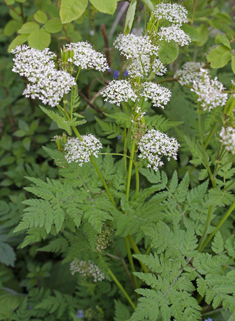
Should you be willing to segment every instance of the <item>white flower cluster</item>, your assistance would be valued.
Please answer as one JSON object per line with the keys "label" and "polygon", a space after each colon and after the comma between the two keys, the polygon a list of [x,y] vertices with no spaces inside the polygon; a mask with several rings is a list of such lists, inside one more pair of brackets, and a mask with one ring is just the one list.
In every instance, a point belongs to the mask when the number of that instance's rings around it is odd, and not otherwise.
{"label": "white flower cluster", "polygon": [[145,82],[143,85],[143,93],[140,95],[142,96],[151,100],[152,100],[153,104],[153,106],[158,107],[164,108],[164,104],[165,106],[169,101],[171,96],[171,92],[170,90],[155,83],[149,82]]}
{"label": "white flower cluster", "polygon": [[174,3],[175,4],[167,3],[161,3],[155,6],[155,10],[153,13],[155,17],[159,20],[163,19],[173,23],[175,24],[182,25],[183,23],[187,23],[187,17],[188,11],[181,5]]}
{"label": "white flower cluster", "polygon": [[85,163],[90,161],[90,156],[93,155],[98,158],[98,150],[102,148],[102,144],[101,143],[94,135],[90,134],[88,135],[83,135],[82,138],[83,140],[81,141],[77,138],[73,138],[69,137],[66,144],[64,150],[68,152],[65,156],[66,160],[70,163],[74,161],[80,165],[81,166]]}
{"label": "white flower cluster", "polygon": [[71,274],[73,275],[77,272],[81,274],[84,277],[92,277],[94,278],[94,282],[100,281],[100,282],[105,279],[105,277],[103,273],[100,270],[97,265],[95,265],[90,259],[88,262],[76,259],[72,262],[71,261],[70,268]]}
{"label": "white flower cluster", "polygon": [[76,85],[75,79],[67,72],[56,69],[53,59],[56,56],[47,48],[42,51],[31,48],[25,45],[15,47],[17,48],[11,52],[17,55],[13,58],[14,64],[12,71],[18,73],[22,76],[28,77],[29,83],[23,93],[26,97],[30,97],[33,99],[37,98],[41,100],[44,104],[48,104],[52,107],[58,105],[60,101],[64,94],[68,94],[72,87]]}
{"label": "white flower cluster", "polygon": [[119,106],[122,101],[128,102],[129,99],[135,102],[137,98],[137,96],[133,90],[130,83],[126,80],[112,80],[101,93],[103,97],[107,97],[103,100],[111,102],[109,103],[116,104]]}
{"label": "white flower cluster", "polygon": [[140,56],[147,55],[147,56],[152,55],[157,55],[158,53],[159,48],[156,46],[152,44],[150,37],[146,35],[144,36],[138,36],[131,34],[126,35],[120,34],[116,39],[114,42],[114,46],[121,51],[121,52],[127,59],[140,58]]}
{"label": "white flower cluster", "polygon": [[231,127],[227,127],[227,128],[222,127],[222,129],[219,135],[220,135],[221,138],[220,141],[225,147],[225,149],[232,152],[232,154],[235,154],[235,129]]}
{"label": "white flower cluster", "polygon": [[161,59],[155,59],[153,63],[153,64],[152,68],[154,73],[157,73],[155,74],[161,76],[167,72],[167,68],[164,66],[160,60]]}
{"label": "white flower cluster", "polygon": [[198,95],[198,100],[196,101],[201,102],[201,104],[202,108],[206,111],[207,110],[211,111],[214,108],[225,105],[228,98],[228,94],[227,93],[223,93],[224,88],[222,83],[219,82],[216,76],[214,80],[210,78],[210,76],[208,70],[202,69],[200,71],[201,80],[199,81],[194,80],[193,83],[193,88],[190,90],[194,92]]}
{"label": "white flower cluster", "polygon": [[179,82],[182,86],[187,84],[188,85],[192,84],[194,80],[197,82],[201,80],[201,75],[200,70],[203,66],[203,63],[197,62],[187,62],[182,66],[182,70],[177,70],[174,76],[174,78],[179,78]]}
{"label": "white flower cluster", "polygon": [[178,26],[173,24],[169,27],[161,27],[159,32],[158,33],[159,37],[160,35],[160,40],[164,40],[168,42],[174,41],[175,42],[182,46],[189,45],[189,44],[191,41],[190,37]]}
{"label": "white flower cluster", "polygon": [[177,158],[177,152],[180,145],[175,138],[170,138],[165,134],[153,129],[148,131],[145,135],[143,135],[138,145],[141,154],[138,156],[143,159],[146,159],[148,163],[147,167],[152,168],[157,171],[160,166],[165,165],[161,160],[161,156],[167,156],[169,162],[171,156],[176,160]]}
{"label": "white flower cluster", "polygon": [[73,63],[77,66],[81,67],[81,69],[86,69],[90,68],[95,69],[99,71],[104,71],[108,69],[109,69],[106,58],[105,59],[104,55],[96,51],[92,48],[92,45],[87,42],[77,42],[79,43],[74,43],[66,44],[66,49],[74,52],[74,54],[73,58],[69,58],[68,60]]}

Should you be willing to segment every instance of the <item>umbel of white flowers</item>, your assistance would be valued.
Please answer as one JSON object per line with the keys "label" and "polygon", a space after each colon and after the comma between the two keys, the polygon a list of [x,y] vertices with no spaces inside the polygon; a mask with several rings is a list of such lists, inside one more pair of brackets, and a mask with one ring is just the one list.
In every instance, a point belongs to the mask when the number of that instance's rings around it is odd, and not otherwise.
{"label": "umbel of white flowers", "polygon": [[[134,102],[139,100],[138,96],[132,88],[131,83],[126,80],[112,80],[101,93],[105,97],[105,101],[108,101],[113,104],[120,106],[121,102],[128,102],[129,99]],[[164,108],[164,106],[169,102],[171,95],[171,91],[168,89],[152,82],[145,82],[140,85],[140,89],[138,86],[136,89],[141,91],[140,96],[153,101],[153,106],[158,107]]]}
{"label": "umbel of white flowers", "polygon": [[68,153],[64,156],[68,162],[69,163],[74,162],[73,161],[77,163],[81,166],[85,163],[90,161],[90,156],[92,155],[96,157],[98,157],[98,150],[102,148],[102,144],[101,143],[94,135],[90,134],[87,135],[83,135],[82,137],[82,141],[77,138],[78,137],[74,138],[69,137],[66,142],[64,150]]}
{"label": "umbel of white flowers", "polygon": [[84,277],[92,277],[94,278],[94,282],[100,281],[100,283],[105,277],[103,273],[100,270],[97,265],[95,265],[90,259],[88,262],[76,259],[72,262],[71,261],[70,268],[71,274],[73,275],[77,272],[83,276]]}
{"label": "umbel of white flowers", "polygon": [[174,78],[178,78],[179,83],[183,86],[184,85],[190,85],[194,82],[192,81],[199,82],[201,79],[201,74],[200,70],[203,66],[204,64],[200,62],[186,62],[182,67],[182,69],[181,70],[177,70],[174,76]]}
{"label": "umbel of white flowers", "polygon": [[143,135],[138,145],[141,154],[138,156],[144,160],[146,159],[148,163],[147,167],[152,168],[157,171],[160,166],[165,165],[161,160],[162,156],[166,156],[169,162],[171,157],[176,160],[177,158],[177,152],[180,145],[175,138],[170,138],[165,134],[153,129],[148,131],[145,135]]}
{"label": "umbel of white flowers", "polygon": [[[57,56],[47,48],[42,51],[24,45],[15,48],[12,52],[16,56],[13,58],[14,64],[12,71],[17,73],[27,78],[29,82],[23,93],[26,97],[30,97],[33,99],[37,98],[43,102],[43,104],[48,104],[52,107],[58,105],[63,96],[69,93],[72,87],[76,85],[75,79],[66,71],[56,69],[54,60]],[[92,68],[101,71],[103,71],[109,68],[105,57],[100,53],[95,51],[90,44],[83,42],[78,43],[72,43],[66,46],[66,51],[73,51],[73,58],[69,58],[70,62],[78,66],[82,69]]]}
{"label": "umbel of white flowers", "polygon": [[208,110],[210,111],[214,108],[225,105],[228,98],[228,94],[227,93],[223,93],[224,88],[222,83],[218,81],[216,76],[214,79],[210,79],[209,71],[201,68],[200,71],[200,77],[201,77],[200,81],[196,80],[193,81],[193,88],[190,90],[196,93],[198,97],[198,102],[200,102],[202,107],[204,111]]}
{"label": "umbel of white flowers", "polygon": [[222,129],[219,135],[220,136],[220,140],[219,140],[225,147],[225,149],[232,152],[232,154],[235,154],[235,129],[231,127],[227,127],[227,128],[222,127]]}

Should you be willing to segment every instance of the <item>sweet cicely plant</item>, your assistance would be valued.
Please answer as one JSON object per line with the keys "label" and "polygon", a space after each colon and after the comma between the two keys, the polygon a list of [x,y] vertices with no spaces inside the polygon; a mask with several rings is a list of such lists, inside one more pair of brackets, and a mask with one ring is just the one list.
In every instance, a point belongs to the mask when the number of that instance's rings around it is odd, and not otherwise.
{"label": "sweet cicely plant", "polygon": [[[54,138],[56,142],[54,149],[44,148],[59,168],[58,180],[28,178],[32,185],[25,189],[37,196],[23,201],[27,206],[22,220],[14,232],[26,230],[27,234],[23,246],[51,235],[55,238],[45,247],[46,251],[61,251],[65,263],[70,261],[71,273],[93,286],[93,294],[97,296],[97,312],[100,320],[114,320],[111,312],[114,301],[107,303],[99,299],[99,292],[105,283],[115,300],[115,320],[150,321],[158,320],[199,321],[205,312],[222,307],[232,313],[235,309],[235,277],[234,268],[235,246],[234,234],[225,240],[219,230],[235,208],[235,199],[231,191],[234,186],[232,160],[235,149],[235,127],[233,115],[235,87],[233,81],[228,91],[217,79],[210,76],[209,63],[189,61],[169,81],[176,81],[191,93],[192,106],[197,112],[197,124],[198,134],[196,139],[186,136],[184,142],[179,141],[167,132],[170,128],[180,125],[179,121],[169,121],[159,114],[167,105],[171,98],[171,90],[159,84],[168,79],[158,79],[167,72],[167,58],[172,49],[189,45],[191,40],[184,27],[188,23],[187,10],[179,4],[162,3],[156,6],[141,37],[134,34],[119,35],[113,44],[126,59],[125,65],[129,77],[110,81],[101,92],[103,99],[113,105],[105,114],[105,119],[95,118],[109,140],[118,137],[123,149],[117,152],[108,147],[93,133],[80,134],[80,126],[87,121],[77,112],[79,101],[77,84],[81,70],[94,69],[104,74],[109,68],[105,57],[86,42],[70,43],[62,48],[60,59],[48,49],[41,51],[23,45],[13,50],[15,55],[13,71],[27,78],[28,83],[23,95],[42,101],[47,107],[39,106],[61,129],[61,135]],[[169,178],[164,171],[164,164],[171,160],[177,161],[177,154],[186,146],[185,140],[191,153],[191,170],[179,181],[177,171]],[[67,320],[86,319],[86,308],[81,301],[79,313],[72,307]],[[194,186],[190,182],[190,175],[195,168],[200,168],[201,184]],[[210,223],[225,205],[229,207],[215,225]]]}

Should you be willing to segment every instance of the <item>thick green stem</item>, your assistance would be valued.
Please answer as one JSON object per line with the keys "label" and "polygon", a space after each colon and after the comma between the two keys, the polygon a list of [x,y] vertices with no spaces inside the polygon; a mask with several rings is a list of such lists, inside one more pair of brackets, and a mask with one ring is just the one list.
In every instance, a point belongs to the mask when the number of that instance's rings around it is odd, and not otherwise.
{"label": "thick green stem", "polygon": [[139,173],[138,168],[135,162],[135,166],[136,180],[136,191],[133,199],[134,201],[137,197],[139,192]]}
{"label": "thick green stem", "polygon": [[125,296],[128,301],[135,311],[136,308],[133,302],[125,290],[115,276],[109,268],[108,271],[109,274],[117,285],[122,292]]}
{"label": "thick green stem", "polygon": [[210,225],[212,214],[213,213],[214,205],[211,205],[209,208],[208,212],[207,219],[203,234],[200,240],[198,248],[198,251],[201,252],[203,248],[202,246],[204,242],[208,232]]}
{"label": "thick green stem", "polygon": [[126,192],[127,200],[129,199],[130,186],[131,178],[132,169],[133,159],[135,148],[135,142],[133,138],[131,149],[131,154],[130,158],[131,158],[129,162],[129,168],[128,173],[127,184],[127,188]]}
{"label": "thick green stem", "polygon": [[212,238],[224,223],[230,215],[235,208],[235,201],[230,207],[223,218],[220,221],[216,227],[216,229],[210,234],[202,245],[200,249],[200,253],[202,251]]}
{"label": "thick green stem", "polygon": [[124,240],[125,240],[125,244],[127,252],[129,262],[133,276],[134,283],[135,287],[135,290],[138,286],[137,285],[137,281],[136,277],[133,273],[135,272],[135,269],[133,260],[130,248],[128,237],[125,237]]}
{"label": "thick green stem", "polygon": [[[132,236],[130,235],[129,234],[128,238],[131,245],[136,255],[137,254],[141,254]],[[144,272],[147,273],[149,273],[149,271],[146,265],[140,261],[141,267],[142,267]]]}

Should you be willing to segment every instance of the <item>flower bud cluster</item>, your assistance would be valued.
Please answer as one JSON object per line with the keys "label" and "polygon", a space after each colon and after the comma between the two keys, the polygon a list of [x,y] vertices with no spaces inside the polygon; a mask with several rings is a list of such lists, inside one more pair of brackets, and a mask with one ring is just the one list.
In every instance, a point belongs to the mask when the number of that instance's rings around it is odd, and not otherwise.
{"label": "flower bud cluster", "polygon": [[168,162],[172,156],[176,161],[177,157],[177,152],[180,145],[175,138],[170,138],[165,134],[153,129],[148,131],[145,135],[143,135],[138,145],[138,147],[141,153],[139,156],[142,160],[146,159],[148,163],[147,167],[152,168],[156,171],[161,166],[165,164],[161,161],[162,156],[167,156]]}
{"label": "flower bud cluster", "polygon": [[225,105],[228,98],[228,94],[227,93],[223,93],[224,88],[222,83],[220,83],[215,76],[214,80],[210,78],[210,76],[208,70],[202,69],[200,69],[200,73],[201,79],[200,81],[194,80],[193,83],[193,88],[190,90],[194,92],[198,95],[198,97],[197,101],[201,103],[202,108],[206,111],[207,110],[211,111],[214,108]]}
{"label": "flower bud cluster", "polygon": [[73,161],[77,163],[81,166],[85,163],[90,161],[90,156],[93,155],[98,158],[98,150],[102,148],[102,144],[101,143],[94,135],[90,134],[88,135],[83,135],[82,137],[82,141],[77,138],[73,138],[69,137],[66,144],[64,150],[68,152],[65,156],[65,157],[68,162],[69,163],[74,162]]}
{"label": "flower bud cluster", "polygon": [[95,282],[99,281],[100,282],[105,279],[105,276],[104,275],[100,270],[97,265],[95,265],[90,259],[88,262],[76,259],[72,262],[71,261],[70,268],[71,274],[73,275],[77,272],[81,274],[83,278],[89,277],[93,277]]}
{"label": "flower bud cluster", "polygon": [[107,97],[103,100],[111,102],[109,103],[116,104],[120,106],[121,101],[128,102],[129,99],[134,102],[137,98],[137,96],[133,90],[130,83],[126,80],[112,80],[101,93],[103,97]]}
{"label": "flower bud cluster", "polygon": [[222,129],[219,135],[220,137],[220,141],[225,147],[225,149],[232,152],[232,154],[235,154],[235,129],[231,127],[227,127],[227,128],[222,127]]}
{"label": "flower bud cluster", "polygon": [[92,45],[87,42],[77,42],[79,43],[74,43],[66,44],[66,50],[74,51],[73,52],[73,57],[68,58],[68,61],[72,62],[74,64],[82,69],[86,69],[90,68],[95,69],[99,71],[104,71],[109,69],[106,58],[105,59],[104,55],[96,51],[92,48]]}
{"label": "flower bud cluster", "polygon": [[200,70],[203,66],[205,64],[198,62],[187,62],[182,66],[182,70],[177,70],[174,76],[174,78],[179,78],[179,82],[182,86],[184,85],[188,85],[192,84],[194,80],[198,83],[201,79],[201,75]]}
{"label": "flower bud cluster", "polygon": [[188,19],[187,18],[188,11],[181,5],[174,3],[175,4],[167,3],[161,3],[155,6],[155,10],[153,13],[155,17],[159,20],[163,19],[173,23],[175,24],[182,25],[183,23],[187,23]]}
{"label": "flower bud cluster", "polygon": [[100,253],[105,249],[106,249],[109,243],[109,238],[111,234],[111,232],[109,226],[108,226],[97,236],[96,245],[96,252],[100,252]]}
{"label": "flower bud cluster", "polygon": [[52,107],[58,105],[63,95],[68,94],[72,87],[76,85],[75,79],[67,72],[56,69],[53,59],[56,56],[47,48],[42,51],[31,48],[25,45],[17,47],[11,52],[15,54],[15,58],[13,58],[14,64],[12,71],[18,73],[22,76],[28,78],[29,83],[23,93],[26,97],[30,97],[33,99],[37,98],[43,102],[43,104],[48,104]]}

